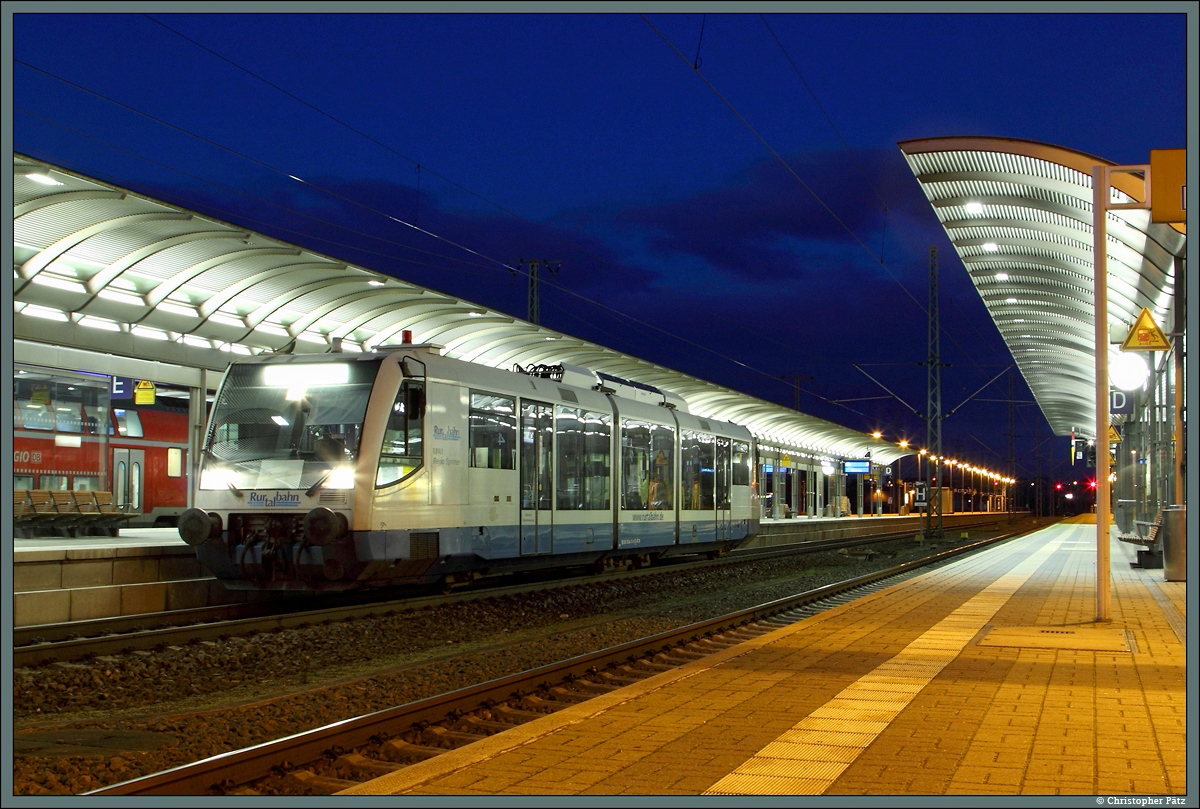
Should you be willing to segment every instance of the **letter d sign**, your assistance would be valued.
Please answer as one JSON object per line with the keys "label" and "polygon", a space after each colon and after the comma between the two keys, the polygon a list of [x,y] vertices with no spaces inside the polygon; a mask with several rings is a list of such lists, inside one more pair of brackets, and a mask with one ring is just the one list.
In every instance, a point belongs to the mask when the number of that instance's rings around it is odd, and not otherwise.
{"label": "letter d sign", "polygon": [[1132,403],[1125,392],[1113,389],[1110,393],[1110,413],[1114,415],[1121,414],[1131,414],[1133,411]]}

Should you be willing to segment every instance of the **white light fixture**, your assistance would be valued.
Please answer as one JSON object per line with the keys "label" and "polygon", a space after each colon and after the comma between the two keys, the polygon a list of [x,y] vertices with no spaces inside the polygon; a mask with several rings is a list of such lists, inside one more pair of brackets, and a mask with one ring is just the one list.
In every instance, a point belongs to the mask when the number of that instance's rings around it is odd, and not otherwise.
{"label": "white light fixture", "polygon": [[63,183],[55,179],[46,172],[38,172],[24,175],[29,179],[37,183],[49,186],[61,186]]}
{"label": "white light fixture", "polygon": [[163,311],[180,315],[187,317],[195,317],[199,314],[194,307],[186,306],[168,301],[162,301],[157,304],[157,309]]}
{"label": "white light fixture", "polygon": [[169,340],[169,335],[162,331],[142,326],[133,326],[131,332],[136,336],[158,340]]}
{"label": "white light fixture", "polygon": [[36,284],[78,293],[87,293],[86,287],[79,282],[45,274],[39,274],[32,279],[33,283]]}
{"label": "white light fixture", "polygon": [[982,204],[976,201],[966,203],[965,208],[966,213],[973,215],[978,215],[983,212],[983,208]]}
{"label": "white light fixture", "polygon": [[997,244],[993,242],[989,242],[982,245],[983,250],[987,252],[995,252],[999,249]]}
{"label": "white light fixture", "polygon": [[1010,277],[1007,273],[1003,272],[998,272],[995,277],[997,281],[1008,281]]}
{"label": "white light fixture", "polygon": [[79,320],[80,325],[92,328],[102,329],[108,331],[120,331],[120,326],[117,322],[92,316],[85,316]]}
{"label": "white light fixture", "polygon": [[98,296],[104,299],[127,304],[141,306],[145,306],[145,301],[140,297],[123,292],[107,289],[99,291]]}
{"label": "white light fixture", "polygon": [[349,379],[349,368],[345,363],[324,363],[285,364],[265,366],[263,370],[263,380],[266,385],[287,388],[345,384]]}
{"label": "white light fixture", "polygon": [[1137,390],[1142,388],[1149,374],[1149,369],[1144,359],[1140,354],[1131,352],[1117,352],[1110,357],[1109,374],[1112,384],[1122,391],[1130,391]]}
{"label": "white light fixture", "polygon": [[40,318],[65,322],[69,321],[68,315],[60,310],[48,307],[33,305],[27,305],[21,310],[22,314]]}

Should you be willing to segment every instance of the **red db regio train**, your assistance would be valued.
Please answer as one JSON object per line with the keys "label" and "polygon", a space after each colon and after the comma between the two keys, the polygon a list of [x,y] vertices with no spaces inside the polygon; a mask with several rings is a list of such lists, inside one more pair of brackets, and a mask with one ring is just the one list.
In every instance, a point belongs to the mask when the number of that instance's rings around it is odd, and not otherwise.
{"label": "red db regio train", "polygon": [[113,398],[111,377],[57,376],[28,369],[18,369],[14,375],[13,489],[83,492],[110,491],[117,509],[130,517],[124,524],[131,526],[173,526],[187,506],[187,447],[188,425],[187,399],[173,400],[158,399],[154,405],[135,405],[132,399]]}

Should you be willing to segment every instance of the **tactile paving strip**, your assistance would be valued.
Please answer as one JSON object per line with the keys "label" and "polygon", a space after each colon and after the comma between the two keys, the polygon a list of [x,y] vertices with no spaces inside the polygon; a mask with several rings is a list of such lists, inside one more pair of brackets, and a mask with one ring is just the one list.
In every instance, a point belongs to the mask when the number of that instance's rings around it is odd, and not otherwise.
{"label": "tactile paving strip", "polygon": [[[932,679],[977,637],[993,616],[1059,546],[1057,542],[1046,545],[947,616],[893,657],[832,698],[703,793],[716,795],[822,794]],[[907,687],[897,691],[898,682]]]}

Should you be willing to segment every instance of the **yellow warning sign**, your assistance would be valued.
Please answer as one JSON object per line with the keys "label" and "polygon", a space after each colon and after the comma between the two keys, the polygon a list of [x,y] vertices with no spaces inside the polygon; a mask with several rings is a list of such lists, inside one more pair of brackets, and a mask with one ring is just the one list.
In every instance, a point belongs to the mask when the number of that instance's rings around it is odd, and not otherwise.
{"label": "yellow warning sign", "polygon": [[1122,441],[1122,437],[1115,427],[1110,425],[1108,433],[1108,439],[1109,443],[1119,443]]}
{"label": "yellow warning sign", "polygon": [[1144,351],[1169,350],[1171,346],[1163,332],[1155,322],[1148,308],[1143,308],[1121,347],[1122,351]]}
{"label": "yellow warning sign", "polygon": [[153,382],[146,380],[140,380],[135,384],[134,397],[134,403],[138,405],[154,405],[156,392]]}

